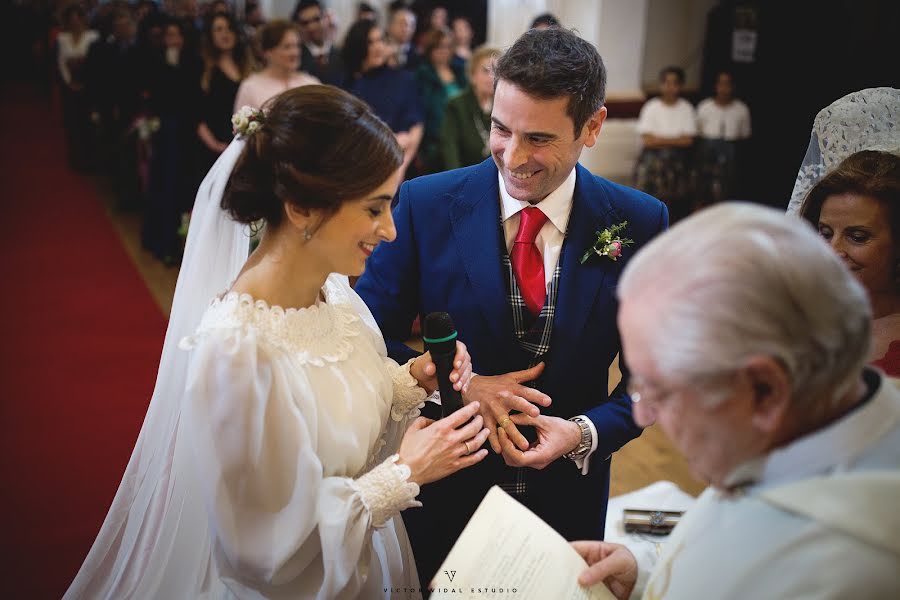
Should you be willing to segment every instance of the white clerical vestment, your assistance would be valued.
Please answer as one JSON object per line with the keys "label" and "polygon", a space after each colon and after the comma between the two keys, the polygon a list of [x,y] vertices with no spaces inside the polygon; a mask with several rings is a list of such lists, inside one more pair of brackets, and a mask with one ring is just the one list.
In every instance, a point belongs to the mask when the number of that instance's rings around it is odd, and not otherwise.
{"label": "white clerical vestment", "polygon": [[733,493],[708,487],[688,512],[665,545],[648,581],[644,563],[638,587],[632,597],[678,599],[716,598],[730,600],[792,598],[817,599],[869,599],[900,598],[900,510],[896,509],[900,492],[900,393],[893,382],[868,369],[864,375],[871,394],[861,405],[837,421],[736,470],[731,481],[751,482]]}

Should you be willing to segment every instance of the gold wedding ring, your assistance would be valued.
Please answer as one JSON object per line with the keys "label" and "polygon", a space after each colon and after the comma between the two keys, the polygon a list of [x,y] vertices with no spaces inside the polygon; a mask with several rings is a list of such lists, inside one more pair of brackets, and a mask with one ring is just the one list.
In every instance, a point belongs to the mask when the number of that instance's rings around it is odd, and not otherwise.
{"label": "gold wedding ring", "polygon": [[511,421],[509,415],[506,415],[498,425],[498,428],[503,429],[505,429],[506,424]]}
{"label": "gold wedding ring", "polygon": [[463,441],[462,443],[464,444],[466,450],[464,455],[468,456],[471,452],[467,441]]}

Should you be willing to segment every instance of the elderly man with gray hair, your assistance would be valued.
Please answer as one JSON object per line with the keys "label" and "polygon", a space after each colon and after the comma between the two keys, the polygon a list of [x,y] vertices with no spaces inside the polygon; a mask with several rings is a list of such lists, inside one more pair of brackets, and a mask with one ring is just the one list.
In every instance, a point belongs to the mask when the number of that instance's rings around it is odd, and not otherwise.
{"label": "elderly man with gray hair", "polygon": [[621,307],[618,317],[623,353],[631,369],[630,387],[635,421],[644,427],[657,422],[687,458],[694,473],[711,484],[685,516],[657,556],[637,556],[624,546],[600,542],[577,542],[573,544],[590,566],[579,578],[584,586],[603,580],[618,598],[775,598],[900,598],[900,392],[883,374],[865,366],[870,340],[870,310],[864,289],[808,224],[763,207],[729,203],[702,212],[651,241],[628,265],[618,285]]}

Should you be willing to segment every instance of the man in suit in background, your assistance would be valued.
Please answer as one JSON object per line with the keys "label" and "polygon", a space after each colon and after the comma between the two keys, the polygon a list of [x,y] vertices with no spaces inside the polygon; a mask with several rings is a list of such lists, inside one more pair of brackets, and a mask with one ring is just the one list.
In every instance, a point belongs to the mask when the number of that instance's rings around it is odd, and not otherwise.
{"label": "man in suit in background", "polygon": [[415,33],[417,20],[415,14],[405,1],[396,1],[389,4],[388,23],[386,31],[388,44],[392,49],[392,54],[388,62],[393,67],[404,69],[415,70],[422,62],[422,57],[418,52],[413,43],[413,37]]}
{"label": "man in suit in background", "polygon": [[322,83],[340,86],[343,82],[344,68],[338,51],[329,38],[321,3],[317,0],[299,0],[294,12],[294,20],[298,26],[302,40],[300,70],[308,73],[318,78]]}
{"label": "man in suit in background", "polygon": [[[377,247],[356,289],[369,306],[382,329],[393,357],[402,363],[417,354],[403,344],[415,315],[447,310],[472,356],[475,373],[463,401],[479,400],[494,454],[474,468],[422,489],[423,508],[404,512],[421,580],[426,586],[488,489],[498,483],[568,539],[603,536],[611,454],[639,434],[625,390],[628,370],[623,367],[623,382],[608,396],[608,367],[619,351],[616,280],[635,249],[668,226],[668,214],[663,204],[648,195],[595,176],[576,163],[584,146],[594,146],[605,118],[605,70],[597,49],[571,32],[559,28],[528,31],[498,60],[490,142],[492,158],[474,166],[404,182],[394,214],[397,242]],[[627,222],[617,235],[634,241],[633,247],[603,243],[599,253],[590,252],[600,232]],[[532,427],[537,439],[530,444],[518,427]],[[440,573],[434,582],[451,585]]]}

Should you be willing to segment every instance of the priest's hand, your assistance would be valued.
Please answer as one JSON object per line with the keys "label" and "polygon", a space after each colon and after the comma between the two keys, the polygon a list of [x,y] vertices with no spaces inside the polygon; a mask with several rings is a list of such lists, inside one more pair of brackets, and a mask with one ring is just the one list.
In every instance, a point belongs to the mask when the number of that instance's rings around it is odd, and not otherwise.
{"label": "priest's hand", "polygon": [[533,426],[537,433],[537,441],[523,452],[513,444],[507,432],[510,427],[498,429],[499,439],[504,460],[508,466],[519,467],[530,467],[536,469],[542,469],[565,454],[575,449],[581,441],[581,429],[576,423],[559,417],[540,415],[535,417],[522,413],[510,416],[510,421],[516,425]]}
{"label": "priest's hand", "polygon": [[463,393],[463,399],[466,404],[473,401],[479,401],[485,427],[492,431],[488,439],[494,452],[500,454],[502,450],[498,435],[498,428],[503,429],[514,445],[523,451],[529,449],[529,442],[517,429],[509,411],[516,411],[535,417],[541,413],[536,404],[547,408],[551,403],[551,398],[538,390],[521,384],[537,379],[545,367],[543,362],[530,369],[512,372],[497,376],[473,376],[469,382],[468,391]]}
{"label": "priest's hand", "polygon": [[582,572],[578,579],[580,586],[587,587],[603,582],[618,600],[627,600],[630,596],[637,580],[638,570],[637,561],[629,549],[623,545],[596,541],[575,541],[570,544],[587,563],[589,568]]}

